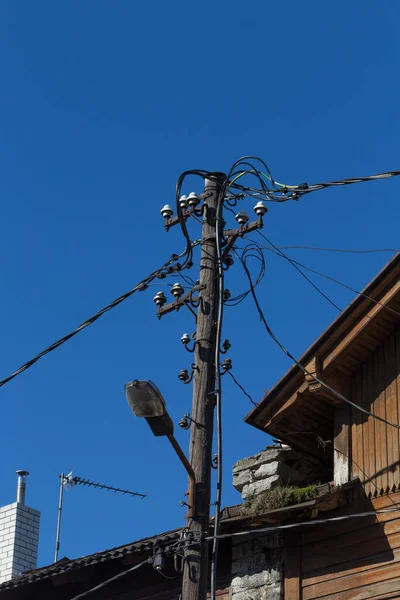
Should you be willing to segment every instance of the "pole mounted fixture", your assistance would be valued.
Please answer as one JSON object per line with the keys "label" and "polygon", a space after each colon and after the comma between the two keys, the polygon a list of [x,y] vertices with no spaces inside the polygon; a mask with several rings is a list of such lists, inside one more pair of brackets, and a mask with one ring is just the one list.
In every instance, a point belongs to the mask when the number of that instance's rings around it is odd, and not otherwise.
{"label": "pole mounted fixture", "polygon": [[268,211],[268,209],[263,201],[259,201],[255,206],[254,209],[253,209],[256,215],[259,216],[263,217]]}
{"label": "pole mounted fixture", "polygon": [[189,510],[187,516],[188,519],[193,517],[195,509],[195,488],[196,482],[194,470],[185,455],[174,436],[174,428],[172,420],[166,409],[166,403],[158,387],[152,381],[134,380],[125,385],[125,394],[129,405],[134,415],[141,418],[145,418],[152,432],[156,437],[163,436],[167,437],[187,472],[189,478],[188,501]]}
{"label": "pole mounted fixture", "polygon": [[192,208],[196,208],[199,204],[200,203],[200,199],[195,192],[191,192],[188,197],[188,205]]}
{"label": "pole mounted fixture", "polygon": [[222,375],[223,374],[232,369],[232,360],[229,358],[225,358],[225,360],[221,363],[221,367],[223,371]]}
{"label": "pole mounted fixture", "polygon": [[171,293],[174,295],[175,299],[173,302],[166,304],[166,296],[160,291],[153,299],[158,309],[157,314],[158,319],[171,312],[180,310],[181,307],[186,306],[197,319],[196,311],[192,309],[198,309],[198,298],[196,294],[205,288],[202,284],[197,284],[187,292],[185,294],[181,284],[174,284],[171,289]]}
{"label": "pole mounted fixture", "polygon": [[226,354],[229,349],[231,348],[231,344],[229,340],[227,339],[225,339],[222,345],[222,349],[220,349],[220,353],[222,354]]}
{"label": "pole mounted fixture", "polygon": [[183,210],[187,209],[188,205],[188,200],[186,195],[181,195],[179,201],[180,208]]}
{"label": "pole mounted fixture", "polygon": [[172,208],[168,205],[165,205],[160,211],[161,214],[164,219],[168,219],[172,217],[173,213],[173,212]]}
{"label": "pole mounted fixture", "polygon": [[249,221],[249,217],[245,211],[241,211],[236,214],[235,218],[240,225],[244,225]]}
{"label": "pole mounted fixture", "polygon": [[184,293],[184,290],[180,283],[174,283],[171,289],[171,294],[176,298],[174,299],[179,300]]}

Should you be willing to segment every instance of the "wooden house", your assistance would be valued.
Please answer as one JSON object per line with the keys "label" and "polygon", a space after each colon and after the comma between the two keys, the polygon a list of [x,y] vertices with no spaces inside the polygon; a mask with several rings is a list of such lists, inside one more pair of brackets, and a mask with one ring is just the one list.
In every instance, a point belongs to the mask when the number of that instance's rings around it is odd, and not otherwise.
{"label": "wooden house", "polygon": [[[285,538],[285,599],[361,600],[368,598],[400,598],[400,509],[400,457],[399,453],[400,397],[400,254],[396,256],[305,353],[299,361],[303,368],[294,365],[245,419],[247,423],[278,438],[294,448],[303,450],[323,460],[332,468],[335,485],[355,485],[352,503],[333,515],[347,513],[348,519],[317,526],[301,528]],[[362,518],[349,516],[366,510],[378,511],[377,516]]]}

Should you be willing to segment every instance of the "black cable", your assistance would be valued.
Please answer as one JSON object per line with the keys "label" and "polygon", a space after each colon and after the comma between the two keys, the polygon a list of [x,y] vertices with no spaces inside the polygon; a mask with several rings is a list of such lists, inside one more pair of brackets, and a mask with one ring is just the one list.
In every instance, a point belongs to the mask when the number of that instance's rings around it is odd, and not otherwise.
{"label": "black cable", "polygon": [[309,186],[309,190],[305,191],[313,191],[327,188],[333,186],[341,186],[383,179],[399,176],[400,174],[400,170],[395,170],[382,173],[361,177],[354,178],[350,178],[328,182],[313,184]]}
{"label": "black cable", "polygon": [[303,272],[296,262],[289,257],[280,249],[271,242],[261,231],[257,230],[257,233],[273,247],[281,257],[285,258],[302,276],[302,277],[306,279],[315,290],[322,296],[333,306],[340,312],[343,310],[333,301]]}
{"label": "black cable", "polygon": [[251,396],[237,380],[231,372],[229,370],[225,372],[228,373],[233,380],[234,382],[249,399],[254,406],[257,406],[257,403],[253,400]]}
{"label": "black cable", "polygon": [[298,249],[314,251],[322,251],[342,253],[349,253],[364,254],[384,252],[389,252],[396,253],[400,252],[399,249],[388,248],[368,249],[363,250],[361,249],[343,249],[323,247],[313,247],[297,245],[291,246],[279,246],[278,248],[281,250],[294,249]]}
{"label": "black cable", "polygon": [[[252,196],[256,198],[264,197],[266,200],[276,202],[284,202],[290,200],[298,200],[304,195],[330,187],[338,186],[342,186],[394,177],[400,175],[400,170],[395,170],[364,177],[350,178],[327,182],[318,183],[309,185],[305,183],[295,186],[287,186],[280,184],[276,184],[268,167],[264,161],[258,157],[244,157],[235,163],[238,167],[241,164],[250,168],[238,173],[234,172],[234,175],[239,175],[243,176],[250,175],[257,178],[260,185],[259,189],[239,183],[232,178],[232,182],[229,184],[230,190],[234,189],[241,190],[247,196]],[[254,164],[248,162],[249,160],[258,161],[267,172],[267,177],[270,178],[272,189],[269,189],[262,175],[262,172],[257,169]]]}
{"label": "black cable", "polygon": [[[178,259],[187,255],[187,249],[179,255],[175,255],[160,268],[152,273],[130,290],[119,297],[103,308],[94,315],[79,325],[75,330],[61,338],[49,346],[32,359],[24,364],[8,377],[0,381],[0,387],[1,387],[35,364],[39,359],[55,350],[87,327],[91,325],[104,314],[124,301],[138,291],[144,291],[149,283],[159,276],[165,277],[170,274],[168,270]],[[191,248],[199,243],[198,241],[191,243]]]}
{"label": "black cable", "polygon": [[124,577],[130,573],[134,571],[147,564],[151,564],[153,558],[151,557],[134,566],[114,576],[92,588],[73,597],[71,600],[80,600],[83,598],[85,598],[94,592],[98,591],[102,589],[111,583],[119,579]]}
{"label": "black cable", "polygon": [[217,475],[215,509],[214,531],[211,560],[211,600],[215,600],[216,592],[217,565],[219,541],[217,535],[219,531],[222,497],[222,468],[223,464],[222,425],[222,391],[220,367],[220,353],[222,330],[223,313],[224,305],[223,301],[224,281],[224,272],[222,260],[222,250],[223,228],[224,224],[223,217],[224,200],[228,178],[226,178],[220,187],[218,196],[216,214],[216,237],[218,301],[214,360],[216,417],[217,439]]}
{"label": "black cable", "polygon": [[286,187],[284,185],[277,190],[276,183],[273,191],[269,190],[267,194],[265,191],[265,184],[261,185],[261,189],[257,189],[239,184],[236,182],[232,183],[232,187],[239,189],[250,195],[254,194],[265,195],[265,198],[270,201],[283,202],[290,200],[298,200],[304,195],[330,187],[351,185],[353,184],[396,177],[400,175],[400,169],[363,177],[351,178],[308,185],[304,183],[297,186],[292,186]]}
{"label": "black cable", "polygon": [[210,596],[211,600],[215,600],[216,596],[217,572],[217,566],[219,543],[218,535],[219,531],[222,494],[222,464],[223,460],[222,435],[222,397],[220,363],[220,355],[223,309],[224,271],[222,263],[222,253],[221,244],[223,236],[223,214],[224,200],[228,183],[232,173],[237,166],[245,160],[253,157],[245,157],[235,162],[231,168],[221,187],[218,200],[216,216],[217,223],[216,238],[218,281],[218,306],[215,357],[215,387],[216,409],[217,435],[217,478],[215,506],[216,507],[211,562],[211,575]]}
{"label": "black cable", "polygon": [[[242,253],[242,259],[253,258],[257,259],[260,263],[260,269],[257,277],[253,286],[257,287],[261,282],[265,276],[266,268],[265,258],[263,253],[260,249],[260,246],[257,242],[253,241],[241,249]],[[235,296],[230,297],[225,303],[226,305],[231,306],[236,306],[243,302],[250,292],[249,289]],[[237,249],[237,245],[235,245],[233,249]]]}
{"label": "black cable", "polygon": [[315,375],[311,373],[298,361],[294,357],[283,345],[277,338],[271,329],[266,320],[258,300],[251,277],[250,273],[245,262],[240,259],[239,255],[235,252],[242,264],[248,278],[252,296],[260,317],[268,333],[273,340],[279,347],[303,372],[311,377],[334,395],[344,402],[363,413],[379,421],[396,429],[400,430],[400,425],[392,423],[381,417],[372,413],[348,399],[336,390],[324,382]]}
{"label": "black cable", "polygon": [[[290,529],[307,526],[319,525],[327,523],[336,522],[356,518],[363,518],[372,516],[376,517],[376,515],[398,512],[400,507],[396,507],[374,511],[365,511],[365,512],[326,518],[327,519],[311,519],[310,521],[296,522],[284,525],[271,526],[260,528],[253,528],[249,530],[228,533],[219,535],[219,539],[224,539],[258,533],[270,533],[278,531]],[[207,536],[206,541],[213,539]]]}
{"label": "black cable", "polygon": [[196,284],[193,278],[190,277],[186,275],[187,276],[183,275],[179,270],[177,273],[179,277],[181,277],[184,282],[192,287],[193,286]]}
{"label": "black cable", "polygon": [[[336,279],[326,274],[311,268],[293,259],[289,259],[294,263],[307,270],[332,282],[337,284],[346,289],[352,292],[369,300],[376,305],[380,306],[386,310],[400,317],[400,312],[390,307],[383,303],[378,301],[370,296],[351,287]],[[271,252],[272,252],[278,256],[282,256],[277,252],[276,252],[270,248],[263,246],[259,247]]]}

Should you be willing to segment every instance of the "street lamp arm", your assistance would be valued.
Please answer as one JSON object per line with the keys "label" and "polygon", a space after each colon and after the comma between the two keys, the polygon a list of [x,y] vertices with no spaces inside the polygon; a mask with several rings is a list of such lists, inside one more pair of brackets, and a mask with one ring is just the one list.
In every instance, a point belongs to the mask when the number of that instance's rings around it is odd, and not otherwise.
{"label": "street lamp arm", "polygon": [[189,479],[188,502],[189,507],[187,516],[185,517],[189,518],[193,517],[195,513],[195,508],[194,504],[195,500],[195,485],[196,483],[194,470],[193,469],[185,454],[181,448],[174,435],[167,435],[168,438],[171,444],[188,474]]}

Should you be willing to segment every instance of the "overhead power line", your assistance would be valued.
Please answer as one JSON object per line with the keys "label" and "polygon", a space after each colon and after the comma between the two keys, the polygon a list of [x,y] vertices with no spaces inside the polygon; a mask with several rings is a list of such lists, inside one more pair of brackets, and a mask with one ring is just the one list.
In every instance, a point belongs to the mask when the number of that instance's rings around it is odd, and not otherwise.
{"label": "overhead power line", "polygon": [[71,600],[80,600],[87,597],[95,592],[101,590],[105,587],[118,580],[124,577],[145,565],[151,564],[154,558],[150,557],[149,558],[118,574],[99,584],[92,588],[73,597]]}
{"label": "overhead power line", "polygon": [[249,398],[250,402],[255,406],[257,406],[257,404],[253,399],[251,396],[245,389],[237,380],[230,370],[227,370],[226,373],[228,373],[236,385],[243,393],[245,395]]}
{"label": "overhead power line", "polygon": [[276,253],[278,254],[290,263],[315,290],[340,312],[343,310],[333,301],[305,274],[297,264],[296,261],[294,261],[289,257],[280,249],[271,242],[262,232],[258,230],[259,235],[270,244],[271,247],[275,249]]}
{"label": "overhead power line", "polygon": [[[283,525],[263,527],[264,528],[254,528],[247,530],[222,534],[218,536],[221,539],[244,536],[257,533],[272,533],[278,531],[302,527],[338,522],[356,518],[376,517],[376,515],[392,513],[400,511],[400,507],[392,507],[394,508],[382,509],[375,511],[368,511],[335,517],[332,517],[324,519],[312,519],[308,521],[297,522]],[[206,540],[211,540],[211,537],[207,537]]]}
{"label": "overhead power line", "polygon": [[313,251],[320,251],[342,253],[346,253],[365,254],[386,252],[395,253],[399,253],[400,249],[388,248],[366,249],[343,249],[339,248],[319,247],[315,247],[296,245],[291,245],[287,246],[279,246],[278,249],[283,250],[293,249],[297,249]]}
{"label": "overhead power line", "polygon": [[269,335],[282,351],[306,374],[311,377],[334,395],[347,404],[369,416],[379,421],[396,429],[400,430],[400,425],[392,423],[381,417],[372,413],[360,406],[350,400],[309,371],[298,361],[294,357],[284,345],[279,341],[266,321],[264,314],[259,303],[249,271],[245,260],[242,260],[238,253],[234,250],[235,253],[241,262],[248,278],[252,296],[261,320],[265,327]]}
{"label": "overhead power line", "polygon": [[[333,277],[312,268],[311,268],[296,260],[286,256],[283,256],[292,263],[308,271],[326,279],[354,293],[359,296],[363,297],[369,300],[373,303],[398,316],[400,316],[400,312],[385,304],[375,299],[369,295],[357,290],[354,288]],[[272,249],[265,246],[259,245],[259,247],[272,253],[283,257],[282,254]],[[262,237],[268,241],[264,234]]]}
{"label": "overhead power line", "polygon": [[[304,183],[297,185],[290,185],[279,183],[273,178],[265,162],[257,157],[243,157],[246,159],[250,159],[256,162],[256,164],[247,161],[237,162],[249,168],[242,171],[237,171],[232,173],[228,188],[231,191],[235,201],[242,199],[247,196],[258,198],[262,197],[269,201],[276,202],[283,202],[291,200],[298,200],[304,195],[330,187],[344,186],[371,181],[386,179],[399,176],[400,170],[395,170],[363,177],[348,178],[326,182],[312,184]],[[249,176],[255,178],[260,187],[255,187],[239,183],[242,177],[248,178]],[[234,189],[242,192],[238,194],[233,192]],[[256,167],[257,163],[261,164],[261,168]]]}
{"label": "overhead power line", "polygon": [[[33,358],[24,364],[8,377],[0,381],[0,388],[6,384],[36,363],[40,359],[44,356],[52,352],[86,328],[91,325],[107,312],[114,308],[138,291],[142,291],[146,290],[151,281],[158,277],[164,278],[173,273],[181,270],[182,266],[177,261],[181,258],[187,256],[188,249],[186,249],[181,254],[172,256],[165,264],[149,275],[127,292],[117,298],[94,315],[82,323],[74,330],[70,333],[64,336],[49,346]],[[200,243],[198,239],[194,242],[191,242],[191,249]]]}

